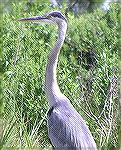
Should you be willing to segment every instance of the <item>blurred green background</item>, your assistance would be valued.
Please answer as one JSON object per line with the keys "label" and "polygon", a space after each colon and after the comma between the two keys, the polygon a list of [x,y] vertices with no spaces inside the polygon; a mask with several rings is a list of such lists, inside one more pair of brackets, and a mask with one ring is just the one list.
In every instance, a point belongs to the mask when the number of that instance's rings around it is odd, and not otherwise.
{"label": "blurred green background", "polygon": [[87,11],[83,13],[75,15],[76,14],[72,11],[65,12],[67,6],[65,2],[63,2],[62,7],[53,7],[49,1],[29,1],[26,0],[22,1],[7,1],[1,2],[1,45],[2,49],[0,61],[1,61],[1,68],[0,77],[1,81],[0,122],[0,133],[1,137],[0,144],[0,149],[6,149],[11,147],[17,149],[33,149],[41,147],[43,149],[51,149],[51,146],[48,140],[47,129],[47,120],[46,115],[49,108],[44,89],[44,85],[45,69],[48,55],[56,40],[57,36],[57,27],[50,25],[40,25],[36,24],[20,23],[16,21],[17,19],[31,16],[42,15],[53,10],[59,10],[65,14],[66,12],[68,23],[68,29],[64,45],[60,54],[57,73],[58,77],[58,83],[62,92],[68,97],[75,108],[83,117],[90,129],[97,144],[98,150],[118,150],[120,147],[121,130],[120,126],[121,122],[120,115],[120,111],[121,106],[119,104],[118,83],[117,83],[119,75],[120,56],[119,54],[121,46],[120,30],[121,24],[121,3],[111,3],[109,10],[105,11],[97,8],[91,12]]}

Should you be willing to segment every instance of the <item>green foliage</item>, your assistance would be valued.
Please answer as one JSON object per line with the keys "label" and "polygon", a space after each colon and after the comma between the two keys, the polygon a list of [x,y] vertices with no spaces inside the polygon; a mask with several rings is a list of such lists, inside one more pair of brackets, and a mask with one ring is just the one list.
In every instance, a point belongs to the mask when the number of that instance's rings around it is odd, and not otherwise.
{"label": "green foliage", "polygon": [[[4,10],[3,17],[3,22],[2,33],[3,37],[2,70],[1,77],[3,80],[2,84],[3,102],[3,108],[1,112],[3,116],[2,120],[3,130],[1,138],[1,146],[4,150],[7,147],[33,148],[36,147],[49,147],[50,145],[48,141],[46,116],[48,109],[48,105],[44,90],[44,83],[45,69],[47,61],[47,57],[57,37],[57,32],[54,26],[47,25],[23,24],[16,21],[17,19],[32,16],[43,14],[52,10],[49,3],[45,2],[40,3],[29,3],[25,1],[21,2],[17,2],[11,3],[10,11]],[[89,14],[87,13],[75,18],[72,13],[68,14],[68,30],[64,45],[59,58],[58,71],[58,82],[62,92],[69,98],[75,107],[86,120],[95,139],[99,149],[117,149],[117,119],[118,115],[117,104],[117,94],[111,95],[110,89],[113,79],[118,76],[118,51],[117,47],[119,47],[118,29],[120,24],[118,19],[119,11],[119,4],[113,4],[107,13],[100,10],[97,10]],[[88,51],[92,50],[96,51],[96,66],[92,69],[88,71],[83,67],[83,63],[79,55],[81,51]]]}

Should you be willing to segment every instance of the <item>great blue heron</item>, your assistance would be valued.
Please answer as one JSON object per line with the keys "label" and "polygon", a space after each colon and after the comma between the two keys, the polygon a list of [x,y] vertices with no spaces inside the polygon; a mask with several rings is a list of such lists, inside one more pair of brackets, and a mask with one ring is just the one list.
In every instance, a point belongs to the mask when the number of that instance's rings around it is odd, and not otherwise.
{"label": "great blue heron", "polygon": [[68,150],[96,150],[96,144],[88,127],[83,119],[80,115],[74,108],[67,97],[63,94],[61,92],[57,83],[56,75],[56,71],[59,53],[62,46],[64,42],[65,37],[67,28],[67,22],[66,18],[61,14],[63,13],[56,11],[54,11],[49,13],[42,16],[36,16],[29,18],[23,18],[18,21],[26,22],[43,23],[41,22],[56,24],[58,27],[59,32],[57,41],[49,56],[47,65],[46,69],[45,82],[45,89],[47,97],[49,101],[50,108],[47,116],[48,120],[48,132],[49,138],[52,144],[55,149]]}

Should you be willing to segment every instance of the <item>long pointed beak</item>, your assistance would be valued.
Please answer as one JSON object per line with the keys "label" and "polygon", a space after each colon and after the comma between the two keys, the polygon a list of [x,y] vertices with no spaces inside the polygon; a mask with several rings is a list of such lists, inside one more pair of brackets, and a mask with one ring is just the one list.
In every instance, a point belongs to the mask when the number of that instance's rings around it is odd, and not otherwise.
{"label": "long pointed beak", "polygon": [[46,19],[48,18],[40,16],[34,16],[36,17],[24,18],[18,19],[18,21],[23,22],[40,22],[45,20]]}

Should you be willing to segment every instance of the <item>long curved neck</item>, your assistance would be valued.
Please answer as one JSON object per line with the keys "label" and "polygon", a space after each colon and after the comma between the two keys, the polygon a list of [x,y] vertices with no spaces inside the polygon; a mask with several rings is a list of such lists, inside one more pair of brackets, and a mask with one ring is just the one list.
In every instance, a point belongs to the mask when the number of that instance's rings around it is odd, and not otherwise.
{"label": "long curved neck", "polygon": [[47,97],[49,101],[49,105],[52,106],[57,102],[59,101],[63,94],[60,91],[59,87],[57,83],[56,72],[57,65],[59,53],[64,41],[67,27],[67,23],[63,21],[62,23],[58,24],[58,28],[59,32],[58,34],[58,38],[54,47],[51,52],[49,56],[48,61],[46,68],[45,84],[45,89]]}

